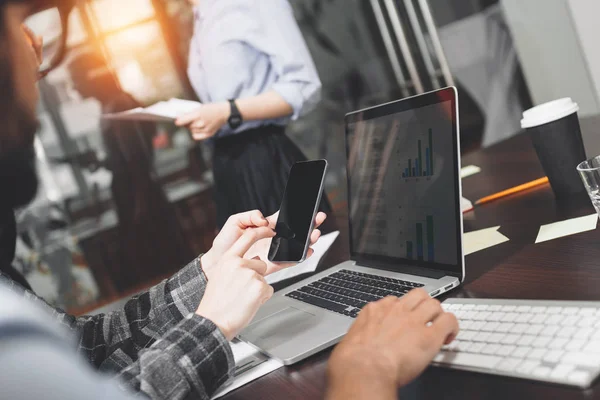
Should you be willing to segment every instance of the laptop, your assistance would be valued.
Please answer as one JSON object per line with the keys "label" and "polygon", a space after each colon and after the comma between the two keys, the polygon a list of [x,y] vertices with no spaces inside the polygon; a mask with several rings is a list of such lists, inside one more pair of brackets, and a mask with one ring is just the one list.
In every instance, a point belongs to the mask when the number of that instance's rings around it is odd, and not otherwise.
{"label": "laptop", "polygon": [[462,242],[462,231],[459,128],[457,94],[454,86],[350,113],[345,117],[349,223],[350,259],[276,293],[259,311],[251,323],[240,335],[241,339],[288,366],[335,344],[344,336],[362,308],[369,302],[378,300],[388,295],[401,296],[414,288],[422,288],[435,297],[460,285],[465,276]]}

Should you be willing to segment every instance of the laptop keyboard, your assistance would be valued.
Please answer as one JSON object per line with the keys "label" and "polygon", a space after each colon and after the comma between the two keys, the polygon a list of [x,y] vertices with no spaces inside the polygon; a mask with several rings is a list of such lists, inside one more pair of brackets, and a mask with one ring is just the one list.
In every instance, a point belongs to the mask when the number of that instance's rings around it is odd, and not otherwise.
{"label": "laptop keyboard", "polygon": [[423,284],[353,271],[347,270],[341,270],[289,293],[285,296],[350,317],[356,318],[360,310],[369,302],[376,301],[389,295],[400,297],[415,288],[423,287]]}
{"label": "laptop keyboard", "polygon": [[583,387],[589,387],[600,372],[600,302],[577,302],[555,301],[468,299],[450,299],[441,304],[445,310],[454,313],[459,320],[461,330],[455,341],[444,347],[434,360],[434,364],[497,375],[503,375]]}

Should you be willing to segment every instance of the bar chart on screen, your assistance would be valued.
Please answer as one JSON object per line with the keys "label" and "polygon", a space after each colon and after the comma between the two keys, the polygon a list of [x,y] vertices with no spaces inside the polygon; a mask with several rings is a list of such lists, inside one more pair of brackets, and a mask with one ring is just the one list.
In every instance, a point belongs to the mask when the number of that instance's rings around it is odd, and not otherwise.
{"label": "bar chart on screen", "polygon": [[[427,135],[421,135],[421,138],[417,139],[417,145],[415,151],[416,153],[414,157],[403,162],[405,166],[401,177],[405,179],[423,177],[432,177],[435,173],[435,163],[433,149],[434,149],[433,136],[433,129],[428,129]],[[400,166],[403,163],[402,160]]]}
{"label": "bar chart on screen", "polygon": [[[415,222],[413,231],[414,239],[408,240],[406,242],[406,258],[412,260],[435,262],[435,243],[434,234],[435,230],[434,225],[434,217],[429,215],[424,221]],[[406,237],[410,236],[408,231]]]}

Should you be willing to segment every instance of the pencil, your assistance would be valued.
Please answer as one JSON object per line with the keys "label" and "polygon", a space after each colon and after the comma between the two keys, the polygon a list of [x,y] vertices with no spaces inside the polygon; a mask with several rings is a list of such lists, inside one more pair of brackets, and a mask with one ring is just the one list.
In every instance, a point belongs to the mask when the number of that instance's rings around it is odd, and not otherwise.
{"label": "pencil", "polygon": [[517,193],[539,186],[545,184],[549,182],[547,176],[539,179],[511,188],[483,198],[476,201],[475,204],[476,206],[491,202],[498,199]]}

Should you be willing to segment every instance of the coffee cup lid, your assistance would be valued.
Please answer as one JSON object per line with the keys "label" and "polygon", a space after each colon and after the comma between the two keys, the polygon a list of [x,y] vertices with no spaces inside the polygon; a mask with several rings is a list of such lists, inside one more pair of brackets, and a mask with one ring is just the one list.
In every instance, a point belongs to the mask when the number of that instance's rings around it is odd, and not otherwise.
{"label": "coffee cup lid", "polygon": [[521,121],[521,127],[524,129],[530,128],[555,121],[579,111],[579,107],[577,103],[573,102],[571,98],[564,98],[545,103],[532,108],[523,112],[523,118]]}

